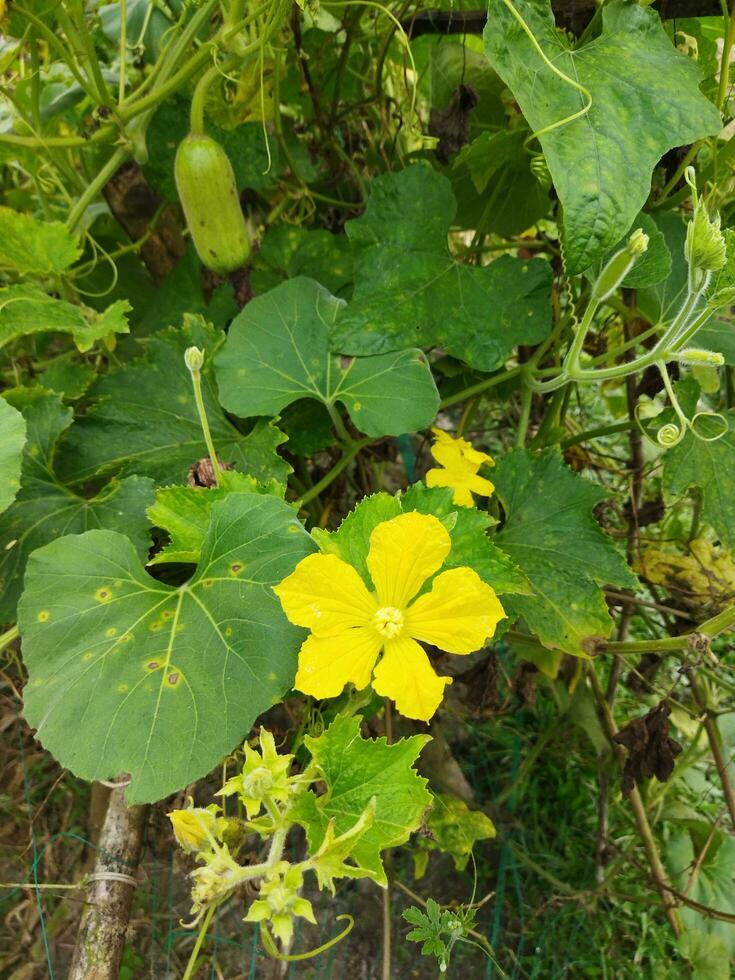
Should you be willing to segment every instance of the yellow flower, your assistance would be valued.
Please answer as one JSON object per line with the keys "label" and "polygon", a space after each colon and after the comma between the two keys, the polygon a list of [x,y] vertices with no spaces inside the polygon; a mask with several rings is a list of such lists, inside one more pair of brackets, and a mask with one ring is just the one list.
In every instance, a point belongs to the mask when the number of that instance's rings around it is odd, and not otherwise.
{"label": "yellow flower", "polygon": [[494,465],[493,459],[488,455],[473,448],[469,442],[462,438],[455,439],[441,429],[433,428],[435,442],[431,449],[432,455],[441,467],[429,470],[426,475],[426,482],[428,487],[450,487],[454,490],[453,501],[457,505],[474,506],[472,492],[484,496],[491,495],[495,486],[488,480],[478,475],[479,468],[484,464]]}
{"label": "yellow flower", "polygon": [[212,848],[211,838],[215,835],[217,828],[217,817],[210,809],[190,807],[189,808],[171,811],[167,815],[171,822],[177,842],[188,853]]}
{"label": "yellow flower", "polygon": [[332,554],[309,555],[274,589],[290,621],[312,631],[301,648],[294,688],[318,698],[336,697],[349,681],[362,690],[372,681],[375,692],[391,698],[405,716],[429,721],[442,700],[444,689],[452,678],[437,676],[417,639],[453,654],[468,654],[480,648],[505,614],[493,589],[468,567],[453,568],[437,575],[429,591],[415,599],[425,582],[442,567],[452,547],[449,533],[435,516],[408,512],[378,525],[371,534],[367,566],[375,590],[371,592],[354,567]]}

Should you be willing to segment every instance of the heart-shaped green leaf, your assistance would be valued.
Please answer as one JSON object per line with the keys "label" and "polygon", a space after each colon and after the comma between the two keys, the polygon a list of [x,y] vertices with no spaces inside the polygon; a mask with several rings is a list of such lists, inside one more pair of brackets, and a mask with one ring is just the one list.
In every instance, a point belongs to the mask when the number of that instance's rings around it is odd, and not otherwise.
{"label": "heart-shaped green leaf", "polygon": [[32,554],[19,613],[24,659],[30,675],[25,694],[25,715],[46,748],[66,767],[84,779],[103,779],[130,772],[129,803],[157,800],[207,773],[245,736],[257,716],[282,697],[292,684],[303,631],[288,623],[271,588],[315,547],[287,504],[271,496],[235,493],[214,505],[200,563],[192,579],[177,589],[149,577],[129,540],[119,533],[98,530],[59,539]]}
{"label": "heart-shaped green leaf", "polygon": [[[628,229],[649,195],[653,168],[668,150],[718,132],[722,125],[718,110],[699,90],[700,71],[695,62],[677,51],[664,31],[658,13],[642,5],[619,0],[603,5],[601,34],[576,49],[570,49],[564,35],[557,31],[549,0],[490,0],[484,46],[491,64],[511,89],[533,131],[537,132],[564,212],[564,252],[568,272],[579,274],[603,256]],[[549,68],[548,61],[588,92],[589,96]],[[547,58],[545,62],[516,15],[520,16]],[[590,104],[589,110],[565,123]]]}
{"label": "heart-shaped green leaf", "polygon": [[365,581],[371,581],[366,561],[370,545],[370,536],[377,525],[401,514],[415,511],[436,516],[447,527],[452,544],[450,553],[442,567],[446,570],[459,567],[470,567],[499,594],[512,593],[530,593],[530,587],[525,575],[509,557],[496,546],[486,532],[494,522],[490,515],[473,508],[453,505],[451,488],[428,488],[421,484],[414,484],[404,494],[394,496],[381,492],[362,499],[342,522],[337,530],[330,532],[320,528],[313,529],[312,535],[324,553],[335,554],[354,567]]}
{"label": "heart-shaped green leaf", "polygon": [[232,323],[227,340],[216,360],[217,379],[223,406],[239,416],[274,415],[298,399],[313,398],[330,407],[342,402],[357,427],[369,436],[394,435],[415,431],[432,423],[440,401],[425,356],[416,348],[379,356],[362,358],[340,357],[329,353],[329,332],[343,304],[314,281],[300,276],[282,284],[250,302]]}

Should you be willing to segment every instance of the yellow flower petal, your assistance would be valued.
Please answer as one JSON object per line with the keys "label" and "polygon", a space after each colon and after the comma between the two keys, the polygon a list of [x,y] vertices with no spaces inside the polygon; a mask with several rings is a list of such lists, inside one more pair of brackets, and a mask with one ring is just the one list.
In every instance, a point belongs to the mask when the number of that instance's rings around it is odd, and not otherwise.
{"label": "yellow flower petal", "polygon": [[468,654],[482,647],[486,639],[494,633],[496,625],[506,614],[493,589],[479,578],[476,572],[468,568],[457,568],[442,573],[435,580],[430,592],[420,597],[405,613],[405,629],[410,636],[436,646],[447,652],[455,654]]}
{"label": "yellow flower petal", "polygon": [[454,438],[442,430],[434,427],[432,431],[435,437],[435,443],[431,450],[432,454],[436,460],[445,466],[451,466],[459,457],[476,468],[484,464],[494,466],[494,461],[491,456],[474,448],[471,443],[461,437]]}
{"label": "yellow flower petal", "polygon": [[477,475],[473,477],[469,483],[469,488],[471,492],[476,493],[482,496],[491,496],[495,488],[494,484],[489,480],[483,477]]}
{"label": "yellow flower petal", "polygon": [[[426,483],[428,487],[449,487],[453,489],[453,504],[470,507],[474,507],[474,500],[469,486],[474,487],[475,481],[479,481],[483,484],[487,483],[492,489],[492,484],[480,477],[473,475],[467,480],[463,477],[459,477],[447,469],[432,469],[426,473]],[[478,493],[482,493],[481,489],[477,491]]]}
{"label": "yellow flower petal", "polygon": [[353,628],[335,636],[325,637],[309,636],[302,646],[299,654],[298,669],[294,683],[295,689],[320,699],[338,696],[349,681],[359,689],[366,687],[370,681],[371,674],[382,645],[381,637],[374,630],[365,628]]}
{"label": "yellow flower petal", "polygon": [[300,561],[293,573],[273,588],[288,618],[294,624],[311,629],[317,636],[334,636],[352,627],[363,626],[369,622],[377,607],[366,586],[355,569],[334,555],[313,554]]}
{"label": "yellow flower petal", "polygon": [[475,470],[478,468],[465,461],[460,447],[453,441],[449,444],[444,442],[436,444],[432,447],[431,452],[434,459],[443,466],[449,469],[464,465],[469,465],[471,469]]}
{"label": "yellow flower petal", "polygon": [[451,548],[451,540],[448,532],[436,517],[413,512],[404,514],[378,525],[371,534],[367,565],[377,593],[379,606],[387,606],[402,610],[427,579],[437,571],[444,562]]}
{"label": "yellow flower petal", "polygon": [[424,650],[413,640],[405,634],[386,643],[384,655],[374,672],[373,687],[376,692],[393,700],[398,710],[406,717],[427,721],[432,717],[442,700],[445,686],[452,682],[451,678],[438,676],[433,669]]}
{"label": "yellow flower petal", "polygon": [[464,440],[461,441],[465,444],[462,450],[464,458],[470,463],[478,467],[484,465],[494,466],[495,462],[491,456],[483,452],[476,449],[469,443]]}

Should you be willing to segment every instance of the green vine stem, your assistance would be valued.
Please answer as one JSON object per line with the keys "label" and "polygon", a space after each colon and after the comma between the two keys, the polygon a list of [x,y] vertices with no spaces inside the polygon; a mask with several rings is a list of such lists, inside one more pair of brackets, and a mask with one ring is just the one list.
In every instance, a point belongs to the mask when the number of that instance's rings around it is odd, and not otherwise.
{"label": "green vine stem", "polygon": [[108,90],[107,84],[104,79],[92,38],[87,25],[85,9],[82,0],[72,0],[68,3],[86,59],[90,78],[94,85],[100,104],[106,106],[113,106],[113,101]]}
{"label": "green vine stem", "polygon": [[93,181],[89,184],[72,209],[66,221],[66,227],[70,232],[74,232],[81,221],[87,208],[116,172],[128,156],[128,149],[119,146],[113,153],[98,173]]}
{"label": "green vine stem", "polygon": [[219,487],[221,478],[221,472],[210,429],[202,394],[201,371],[204,361],[204,353],[195,347],[190,347],[185,352],[184,359],[191,376],[196,406],[207,450],[210,457],[215,485]]}
{"label": "green vine stem", "polygon": [[204,110],[207,94],[211,85],[220,74],[218,67],[213,64],[202,74],[197,82],[192,96],[190,110],[190,132],[194,135],[205,135]]}
{"label": "green vine stem", "polygon": [[0,634],[0,652],[4,651],[8,646],[18,639],[20,635],[18,625],[12,627],[2,634]]}
{"label": "green vine stem", "polygon": [[367,437],[352,444],[349,449],[345,449],[344,454],[323,478],[300,497],[293,505],[300,509],[319,496],[340,474],[360,451],[367,446],[373,444],[377,440]]}
{"label": "green vine stem", "polygon": [[198,957],[217,906],[212,906],[208,910],[201,924],[195,945],[190,956],[187,966],[183,975],[182,980],[191,980],[195,973]]}

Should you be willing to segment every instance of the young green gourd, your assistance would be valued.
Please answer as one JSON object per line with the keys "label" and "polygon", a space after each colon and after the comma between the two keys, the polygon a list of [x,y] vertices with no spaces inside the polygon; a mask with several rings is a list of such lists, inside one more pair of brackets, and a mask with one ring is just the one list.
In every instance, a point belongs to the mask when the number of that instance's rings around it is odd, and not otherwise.
{"label": "young green gourd", "polygon": [[233,169],[225,151],[216,141],[207,135],[190,133],[178,146],[174,167],[176,186],[193,242],[202,263],[214,272],[226,274],[244,265],[250,255],[250,238],[239,200]]}

